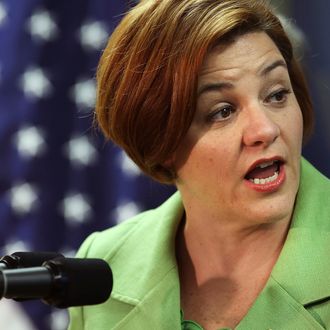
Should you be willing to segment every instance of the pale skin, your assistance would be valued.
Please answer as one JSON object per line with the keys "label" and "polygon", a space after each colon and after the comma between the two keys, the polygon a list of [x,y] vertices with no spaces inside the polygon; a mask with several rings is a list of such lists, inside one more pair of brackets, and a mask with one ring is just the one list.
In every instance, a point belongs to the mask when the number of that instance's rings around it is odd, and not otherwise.
{"label": "pale skin", "polygon": [[[200,71],[198,83],[199,96],[194,120],[173,161],[177,174],[176,185],[181,193],[185,210],[185,221],[178,233],[177,255],[180,273],[181,301],[186,319],[192,319],[208,330],[214,330],[223,327],[235,328],[246,314],[265,284],[282,249],[291,219],[299,183],[302,136],[302,114],[293,91],[284,59],[272,40],[264,32],[252,32],[236,38],[231,44],[218,46],[208,53]],[[275,190],[262,192],[257,191],[247,184],[245,177],[252,164],[261,159],[268,159],[279,156],[283,161],[284,180]]]}

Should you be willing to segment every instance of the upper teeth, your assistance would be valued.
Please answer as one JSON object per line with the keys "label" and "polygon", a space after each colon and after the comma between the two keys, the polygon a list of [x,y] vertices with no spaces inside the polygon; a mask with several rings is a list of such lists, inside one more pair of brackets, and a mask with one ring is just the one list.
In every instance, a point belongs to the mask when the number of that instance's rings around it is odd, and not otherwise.
{"label": "upper teeth", "polygon": [[258,165],[258,167],[263,168],[273,165],[274,161],[267,161],[269,162],[265,162]]}

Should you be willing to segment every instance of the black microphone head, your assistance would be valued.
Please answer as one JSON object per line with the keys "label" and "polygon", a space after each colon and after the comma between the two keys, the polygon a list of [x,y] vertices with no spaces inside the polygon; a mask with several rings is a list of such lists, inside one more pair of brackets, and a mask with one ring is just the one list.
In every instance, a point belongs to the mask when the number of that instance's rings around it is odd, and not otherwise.
{"label": "black microphone head", "polygon": [[43,265],[51,270],[58,279],[49,297],[42,299],[49,304],[61,308],[65,308],[73,306],[78,306],[99,304],[105,302],[109,297],[111,293],[113,285],[113,278],[111,269],[108,263],[101,259],[90,259],[68,258],[58,258],[45,262]]}

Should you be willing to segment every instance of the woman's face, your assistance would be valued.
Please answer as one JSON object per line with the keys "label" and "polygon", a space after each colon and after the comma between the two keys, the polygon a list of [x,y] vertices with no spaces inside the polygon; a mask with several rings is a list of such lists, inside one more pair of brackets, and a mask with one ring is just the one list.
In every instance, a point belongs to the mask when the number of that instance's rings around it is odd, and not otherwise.
{"label": "woman's face", "polygon": [[199,76],[197,109],[191,126],[174,157],[174,164],[177,174],[177,187],[181,192],[186,210],[198,214],[203,214],[229,221],[242,221],[254,224],[269,223],[290,218],[299,184],[302,135],[302,114],[293,91],[284,59],[272,40],[264,32],[254,32],[238,37],[233,43],[218,46],[208,53],[203,63]]}

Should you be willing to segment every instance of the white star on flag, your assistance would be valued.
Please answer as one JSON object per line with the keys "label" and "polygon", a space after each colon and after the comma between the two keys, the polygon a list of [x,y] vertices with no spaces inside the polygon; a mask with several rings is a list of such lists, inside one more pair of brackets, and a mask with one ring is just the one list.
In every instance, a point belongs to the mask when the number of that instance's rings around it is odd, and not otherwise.
{"label": "white star on flag", "polygon": [[112,212],[111,214],[117,224],[126,220],[134,216],[140,212],[141,212],[141,207],[136,203],[132,201],[122,201]]}
{"label": "white star on flag", "polygon": [[77,107],[85,111],[90,111],[93,107],[94,109],[96,98],[96,84],[95,80],[91,79],[84,79],[86,80],[81,80],[76,83],[71,90],[71,96],[75,103],[76,103]]}
{"label": "white star on flag", "polygon": [[97,21],[93,21],[95,22],[90,22],[83,24],[80,30],[79,34],[79,38],[82,45],[86,50],[98,50],[102,48],[105,44],[108,37],[107,27],[104,23]]}
{"label": "white star on flag", "polygon": [[33,157],[39,155],[45,151],[46,147],[43,134],[41,130],[33,126],[20,129],[17,133],[14,138],[18,152],[24,157],[27,158]]}
{"label": "white star on flag", "polygon": [[67,329],[69,321],[69,319],[67,310],[54,310],[50,315],[50,324],[51,330],[60,330]]}
{"label": "white star on flag", "polygon": [[26,183],[19,183],[11,188],[9,195],[10,202],[13,209],[16,213],[21,215],[22,214],[29,213],[36,205],[36,203],[38,199],[36,188],[31,185],[32,184]]}
{"label": "white star on flag", "polygon": [[7,18],[7,11],[4,4],[0,2],[0,26],[4,24]]}
{"label": "white star on flag", "polygon": [[141,171],[137,165],[130,159],[124,151],[120,151],[117,157],[117,161],[122,171],[128,176],[132,178],[136,177],[140,175],[141,175]]}
{"label": "white star on flag", "polygon": [[69,158],[73,165],[78,166],[86,166],[91,164],[95,162],[97,157],[97,153],[95,148],[88,139],[86,136],[82,136],[80,137],[75,137],[70,140],[65,146],[64,151],[68,158]]}
{"label": "white star on flag", "polygon": [[15,240],[11,239],[5,246],[5,255],[9,255],[14,253],[17,252],[26,252],[31,250],[31,247],[25,242],[21,240]]}
{"label": "white star on flag", "polygon": [[39,68],[33,67],[26,70],[22,76],[20,80],[20,85],[24,92],[27,97],[36,98],[43,98],[49,95],[53,88],[48,78],[43,70]]}
{"label": "white star on flag", "polygon": [[91,218],[92,210],[88,200],[85,196],[79,193],[74,194],[70,194],[65,197],[61,206],[63,214],[68,223],[74,224],[78,224],[83,223]]}
{"label": "white star on flag", "polygon": [[36,330],[31,321],[31,320],[25,312],[20,303],[10,299],[2,299],[0,302],[0,329],[13,330],[21,329],[28,330]]}
{"label": "white star on flag", "polygon": [[44,10],[37,10],[30,18],[27,24],[27,28],[33,38],[38,41],[48,41],[53,39],[57,36],[58,32],[58,28],[53,17],[48,11]]}

